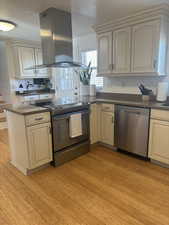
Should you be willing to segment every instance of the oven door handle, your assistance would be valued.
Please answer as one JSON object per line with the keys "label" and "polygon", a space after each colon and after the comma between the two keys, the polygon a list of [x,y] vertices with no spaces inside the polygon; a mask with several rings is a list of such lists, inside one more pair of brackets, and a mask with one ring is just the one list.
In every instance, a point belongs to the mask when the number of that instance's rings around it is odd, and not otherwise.
{"label": "oven door handle", "polygon": [[62,117],[58,118],[57,116],[55,117],[53,117],[53,119],[54,121],[59,120],[69,120],[70,117]]}
{"label": "oven door handle", "polygon": [[53,116],[53,120],[62,120],[69,119],[71,115],[76,114],[77,114],[81,113],[82,115],[87,114],[89,114],[89,111],[87,110],[83,111],[79,111],[67,114],[66,116],[66,114],[62,115],[57,115]]}

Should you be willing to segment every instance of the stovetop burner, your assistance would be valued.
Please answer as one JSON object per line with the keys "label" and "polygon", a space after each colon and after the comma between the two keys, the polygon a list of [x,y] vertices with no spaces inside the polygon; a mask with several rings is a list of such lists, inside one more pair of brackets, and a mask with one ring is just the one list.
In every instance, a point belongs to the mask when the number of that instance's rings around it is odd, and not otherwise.
{"label": "stovetop burner", "polygon": [[86,108],[88,108],[88,103],[79,102],[63,104],[60,104],[56,102],[49,101],[47,102],[39,102],[34,104],[34,105],[39,107],[48,108],[51,112],[53,114],[59,114],[64,113],[71,112],[79,110]]}

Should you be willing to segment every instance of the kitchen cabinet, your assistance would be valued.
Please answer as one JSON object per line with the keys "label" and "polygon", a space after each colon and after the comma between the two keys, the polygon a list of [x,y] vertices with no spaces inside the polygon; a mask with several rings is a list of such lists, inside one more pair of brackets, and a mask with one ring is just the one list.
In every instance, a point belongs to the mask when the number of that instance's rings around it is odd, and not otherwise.
{"label": "kitchen cabinet", "polygon": [[[42,55],[42,50],[40,48],[36,48],[35,51],[35,64],[37,65],[41,65],[43,64]],[[45,77],[48,77],[49,71],[47,68],[44,68],[40,69],[36,69],[36,76],[41,78]]]}
{"label": "kitchen cabinet", "polygon": [[150,124],[150,128],[149,147],[149,158],[160,162],[162,163],[169,164],[169,111],[156,110],[152,110]]}
{"label": "kitchen cabinet", "polygon": [[29,70],[28,68],[30,67],[34,67],[37,65],[41,65],[42,63],[42,52],[40,48],[30,47],[24,46],[15,46],[14,49],[15,59],[16,77],[20,79],[33,78],[39,78],[48,77],[49,75],[49,71],[47,68],[39,69],[33,69]]}
{"label": "kitchen cabinet", "polygon": [[101,109],[101,138],[101,142],[107,144],[111,146],[114,146],[114,105],[110,104],[102,104]]}
{"label": "kitchen cabinet", "polygon": [[103,74],[109,74],[111,73],[113,68],[112,53],[112,32],[107,32],[109,33],[100,34],[98,37],[98,74],[102,75]]}
{"label": "kitchen cabinet", "polygon": [[35,70],[27,70],[27,68],[32,67],[35,65],[35,59],[34,50],[33,48],[25,47],[15,47],[16,59],[17,60],[18,60],[16,64],[17,68],[17,76],[19,76],[21,78],[31,78],[35,76]]}
{"label": "kitchen cabinet", "polygon": [[99,142],[106,144],[110,146],[114,146],[114,105],[112,104],[95,104],[97,103],[90,105],[90,140],[91,144],[93,144]]}
{"label": "kitchen cabinet", "polygon": [[130,71],[130,63],[131,39],[131,28],[129,27],[126,28],[117,30],[113,32],[113,73],[129,73]]}
{"label": "kitchen cabinet", "polygon": [[[19,114],[9,111],[7,111],[8,130],[9,134],[9,138],[11,157],[11,163],[24,174],[27,175],[34,169],[44,165],[52,161],[52,143],[51,124],[50,113],[46,112],[34,113],[29,115]],[[26,108],[27,112],[29,110]],[[24,108],[23,111],[24,113]],[[29,109],[32,110],[34,109]]]}
{"label": "kitchen cabinet", "polygon": [[98,76],[113,76],[117,77],[122,76],[122,77],[127,76],[163,76],[168,75],[169,71],[169,67],[167,63],[169,56],[168,48],[169,38],[168,27],[169,29],[169,17],[162,13],[161,9],[152,9],[149,11],[141,11],[137,14],[122,18],[118,20],[101,25],[101,24],[95,27],[98,39]]}
{"label": "kitchen cabinet", "polygon": [[91,104],[90,107],[90,143],[92,144],[96,143],[100,141],[100,108],[99,104]]}
{"label": "kitchen cabinet", "polygon": [[46,123],[42,124],[33,126],[27,128],[28,140],[29,149],[30,157],[30,166],[31,168],[35,168],[51,161],[51,151],[52,147],[51,138],[51,127],[50,123]]}
{"label": "kitchen cabinet", "polygon": [[155,21],[139,24],[133,27],[132,30],[132,53],[131,51],[132,59],[132,63],[131,72],[141,73],[144,72],[157,72],[158,64],[158,50],[159,46],[158,43],[159,41],[160,23],[157,19],[157,21]]}

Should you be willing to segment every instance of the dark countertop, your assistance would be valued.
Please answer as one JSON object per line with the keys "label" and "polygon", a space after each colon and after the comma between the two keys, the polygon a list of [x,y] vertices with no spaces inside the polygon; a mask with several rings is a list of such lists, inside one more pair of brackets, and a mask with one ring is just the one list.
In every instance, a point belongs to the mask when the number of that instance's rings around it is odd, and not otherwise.
{"label": "dark countertop", "polygon": [[5,110],[16,113],[22,115],[28,115],[32,114],[45,112],[49,112],[49,110],[45,108],[34,106],[30,105],[22,106],[24,105],[19,106],[9,105],[6,107],[4,107]]}
{"label": "dark countertop", "polygon": [[167,103],[167,102],[159,103],[161,102],[152,101],[144,102],[146,101],[141,101],[125,100],[109,99],[104,98],[88,97],[84,97],[82,100],[84,103],[85,101],[91,103],[89,104],[96,103],[101,103],[116,104],[130,106],[146,108],[154,109],[169,110],[169,102],[168,102],[168,106],[163,105]]}
{"label": "dark countertop", "polygon": [[[59,105],[70,104],[71,106],[71,103],[81,103],[86,104],[101,103],[116,104],[130,106],[156,109],[165,110],[169,110],[169,106],[164,106],[165,103],[161,103],[153,101],[145,102],[144,101],[122,100],[112,99],[100,98],[85,96],[87,97],[82,97],[79,99],[75,101],[69,101],[65,102],[64,100],[62,103],[61,99],[56,102]],[[48,111],[50,110],[42,107],[30,105],[24,106],[23,105],[19,106],[9,105],[11,106],[4,107],[6,110],[23,115],[26,115],[35,113],[39,113]]]}
{"label": "dark countertop", "polygon": [[152,101],[146,102],[140,101],[140,102],[125,100],[115,100],[111,99],[113,100],[107,99],[96,99],[96,101],[94,102],[101,103],[109,103],[122,105],[133,106],[137,107],[150,108],[154,109],[169,110],[169,104],[168,106],[164,106],[165,103],[161,103]]}

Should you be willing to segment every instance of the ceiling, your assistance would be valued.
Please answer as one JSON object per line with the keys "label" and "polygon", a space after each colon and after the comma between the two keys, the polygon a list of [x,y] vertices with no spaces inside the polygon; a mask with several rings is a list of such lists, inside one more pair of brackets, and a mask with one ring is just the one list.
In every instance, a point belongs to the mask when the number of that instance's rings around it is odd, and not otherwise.
{"label": "ceiling", "polygon": [[28,40],[40,40],[39,29],[39,19],[38,14],[44,10],[50,7],[55,7],[61,9],[67,10],[72,12],[73,30],[74,35],[77,36],[83,35],[92,31],[92,25],[102,23],[125,16],[145,8],[150,7],[157,4],[164,3],[168,3],[169,0],[106,0],[46,0],[0,0],[0,19],[5,19],[10,20],[14,22],[18,25],[16,29],[12,31],[8,32],[0,32],[0,38],[16,38]]}

